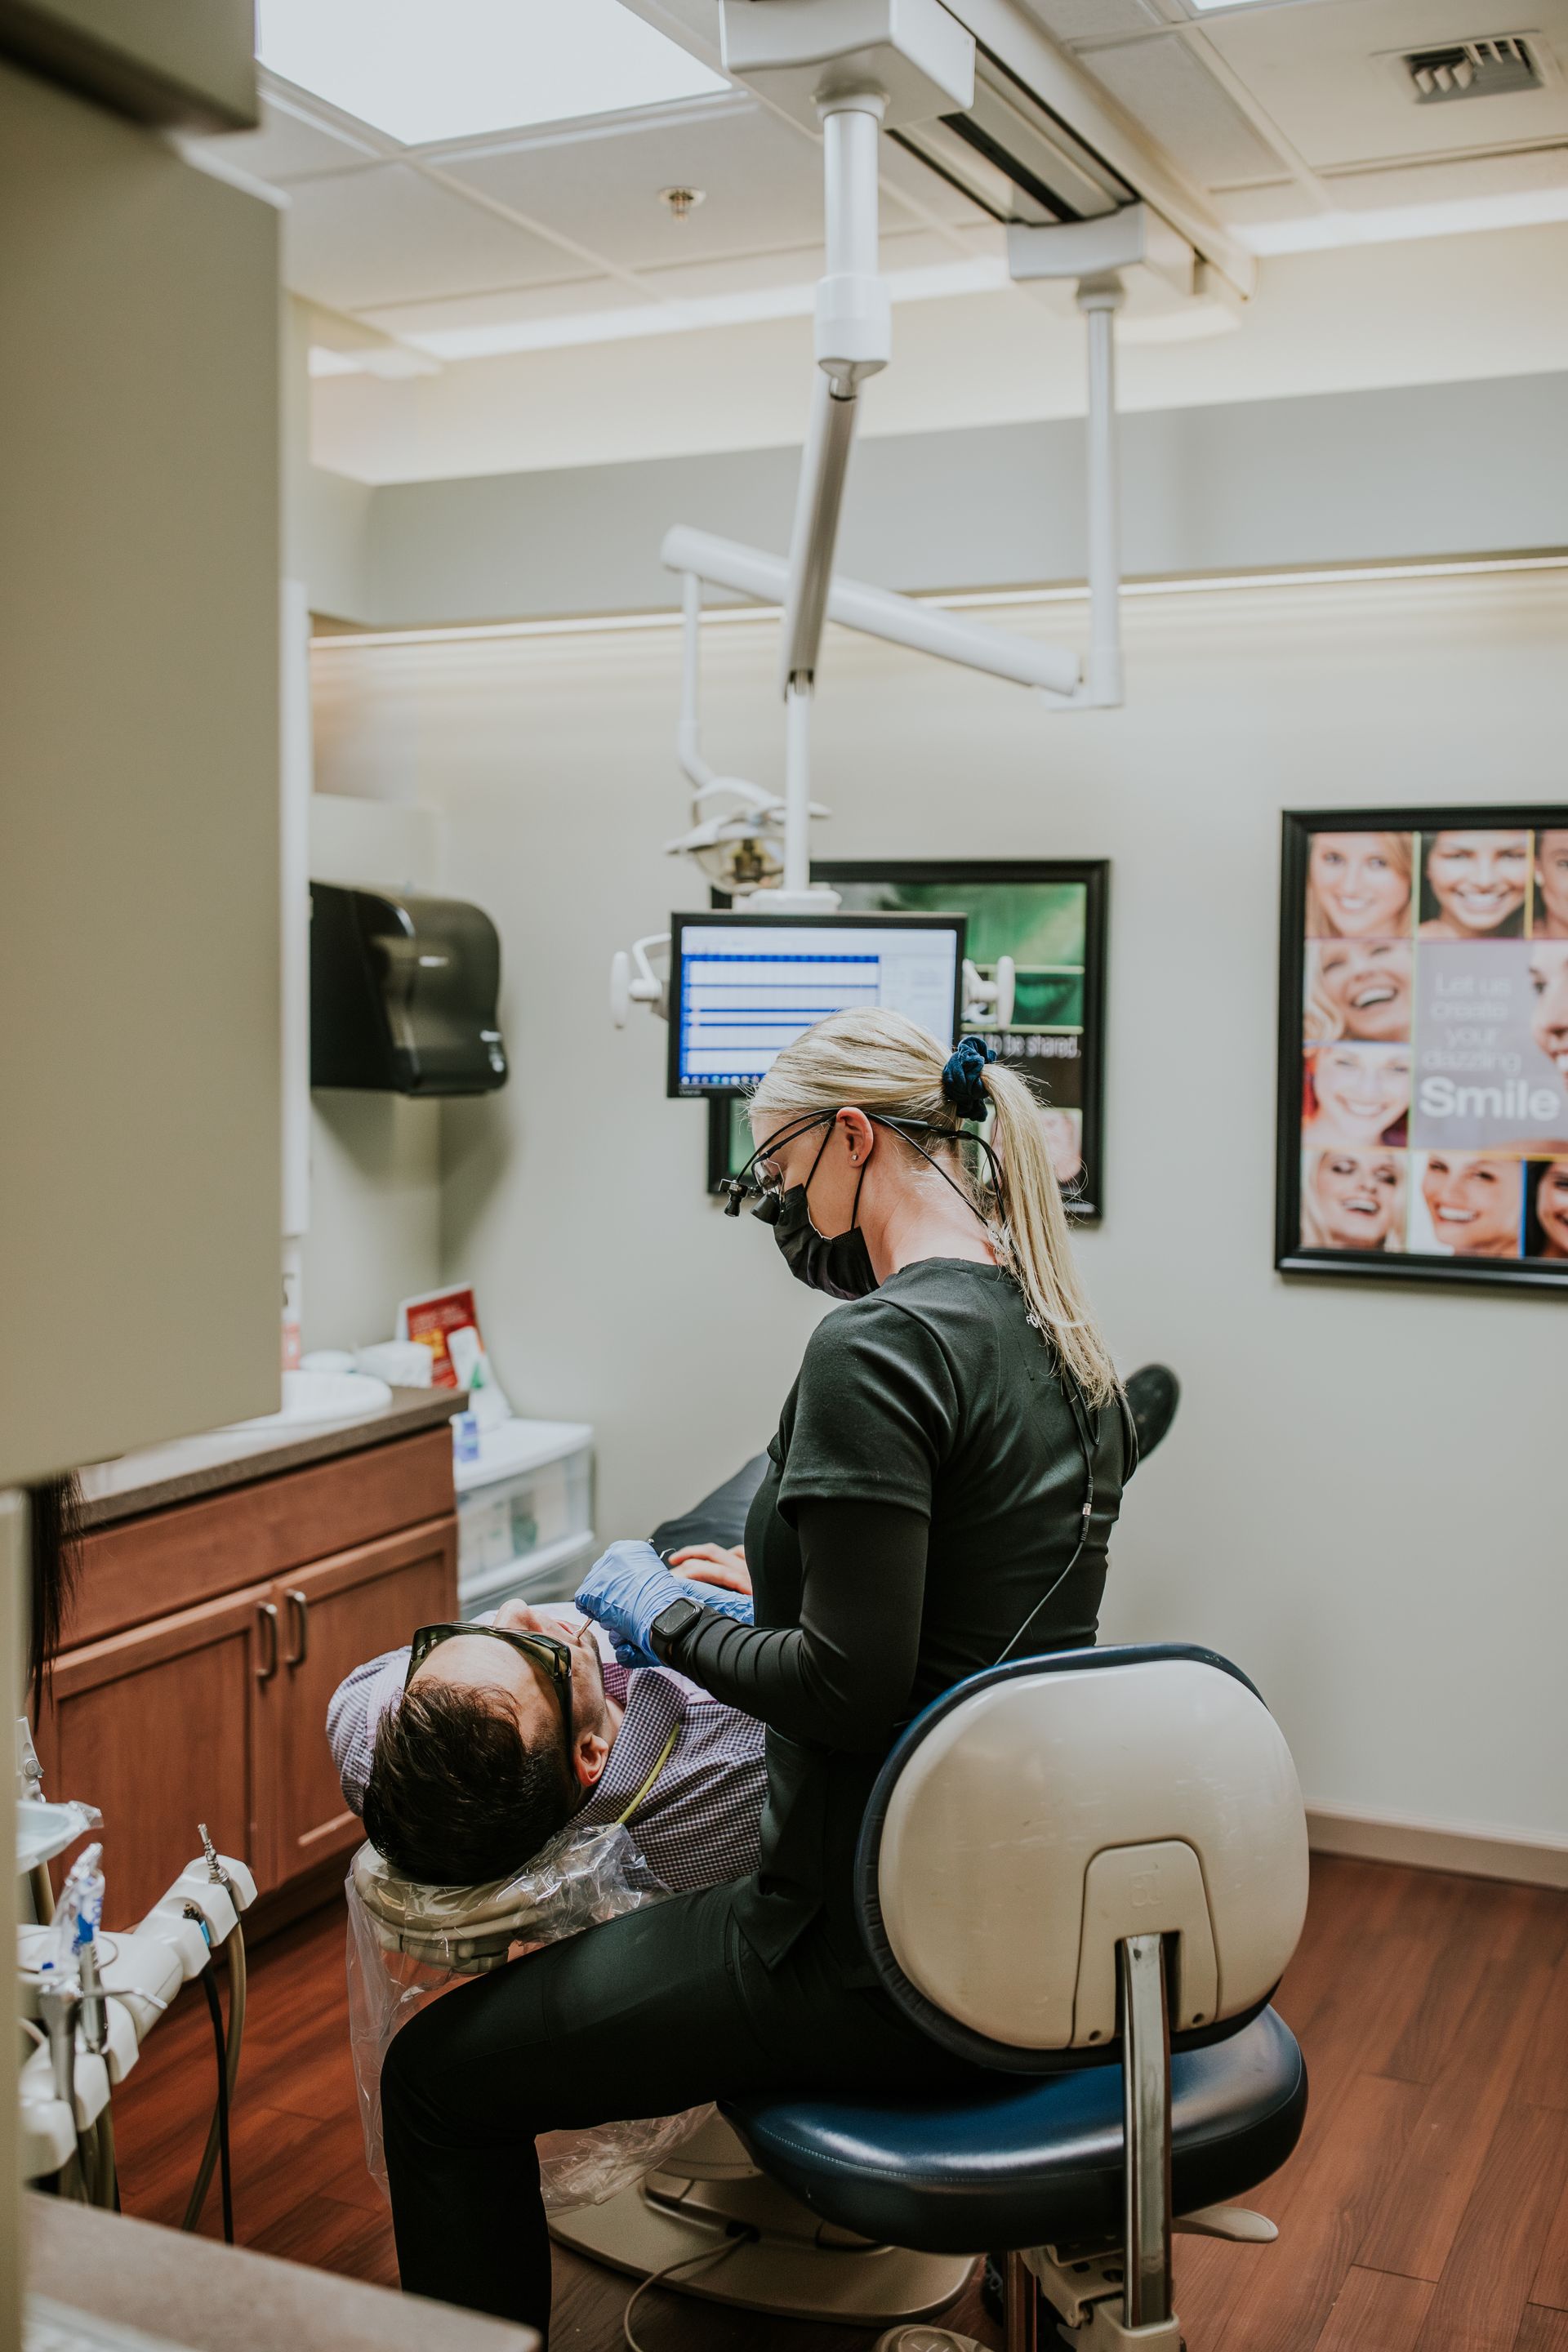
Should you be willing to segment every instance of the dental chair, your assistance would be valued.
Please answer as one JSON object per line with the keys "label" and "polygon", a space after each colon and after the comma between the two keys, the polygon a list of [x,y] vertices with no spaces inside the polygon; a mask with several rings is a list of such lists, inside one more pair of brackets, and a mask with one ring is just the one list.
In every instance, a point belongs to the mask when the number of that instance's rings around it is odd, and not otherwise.
{"label": "dental chair", "polygon": [[[857,1890],[863,1937],[885,1992],[924,2033],[993,2074],[971,2098],[876,2103],[847,2097],[754,2097],[725,2103],[723,2120],[608,2205],[557,2218],[556,2235],[616,2266],[647,2273],[735,2241],[734,2259],[718,2260],[679,2290],[764,2308],[849,2318],[926,2318],[961,2293],[980,2251],[1005,2252],[1008,2352],[1035,2352],[1059,2334],[1087,2352],[1182,2347],[1171,2285],[1174,2231],[1267,2242],[1274,2225],[1235,2204],[1289,2156],[1301,2130],[1308,2088],[1300,2051],[1268,2000],[1296,1946],[1305,1914],[1308,1861],[1302,1800],[1285,1739],[1246,1676],[1211,1652],[1166,1645],[1070,1652],[1013,1662],[961,1683],[909,1726],[885,1763],[861,1829]],[[910,2337],[931,2349],[969,2341],[926,2327]]]}

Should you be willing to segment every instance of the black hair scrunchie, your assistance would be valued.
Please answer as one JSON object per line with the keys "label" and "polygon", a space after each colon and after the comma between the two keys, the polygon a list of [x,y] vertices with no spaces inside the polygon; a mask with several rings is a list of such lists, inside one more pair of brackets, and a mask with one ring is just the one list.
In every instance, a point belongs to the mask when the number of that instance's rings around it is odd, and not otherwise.
{"label": "black hair scrunchie", "polygon": [[942,1090],[945,1098],[954,1107],[962,1119],[981,1122],[986,1118],[989,1107],[983,1080],[984,1068],[997,1058],[995,1048],[975,1034],[963,1036],[944,1066],[942,1079]]}

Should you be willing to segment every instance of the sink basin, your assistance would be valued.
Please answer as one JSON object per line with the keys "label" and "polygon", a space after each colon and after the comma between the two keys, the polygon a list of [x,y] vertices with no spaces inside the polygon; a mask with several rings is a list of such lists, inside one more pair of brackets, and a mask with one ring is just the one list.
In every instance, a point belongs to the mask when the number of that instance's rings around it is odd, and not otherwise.
{"label": "sink basin", "polygon": [[392,1391],[386,1382],[369,1375],[353,1372],[322,1372],[292,1370],[282,1373],[282,1406],[278,1412],[229,1425],[238,1430],[271,1431],[363,1418],[386,1407],[392,1401]]}

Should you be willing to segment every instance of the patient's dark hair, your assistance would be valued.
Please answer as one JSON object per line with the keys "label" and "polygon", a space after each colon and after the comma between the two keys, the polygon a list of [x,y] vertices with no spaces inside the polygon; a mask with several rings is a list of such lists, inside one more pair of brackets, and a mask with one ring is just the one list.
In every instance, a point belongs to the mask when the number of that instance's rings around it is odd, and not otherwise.
{"label": "patient's dark hair", "polygon": [[435,1682],[416,1685],[382,1717],[375,1734],[363,1811],[364,1828],[371,1843],[393,1866],[420,1883],[479,1885],[520,1869],[566,1823],[577,1796],[558,1728],[538,1748],[526,1747],[513,1717],[471,1690]]}

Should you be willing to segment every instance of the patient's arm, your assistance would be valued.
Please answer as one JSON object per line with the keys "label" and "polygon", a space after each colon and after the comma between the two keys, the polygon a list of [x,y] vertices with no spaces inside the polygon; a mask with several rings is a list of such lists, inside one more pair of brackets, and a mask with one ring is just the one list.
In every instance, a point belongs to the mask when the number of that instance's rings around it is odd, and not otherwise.
{"label": "patient's arm", "polygon": [[750,1595],[753,1587],[742,1546],[728,1548],[709,1541],[677,1549],[668,1556],[668,1566],[689,1580]]}

